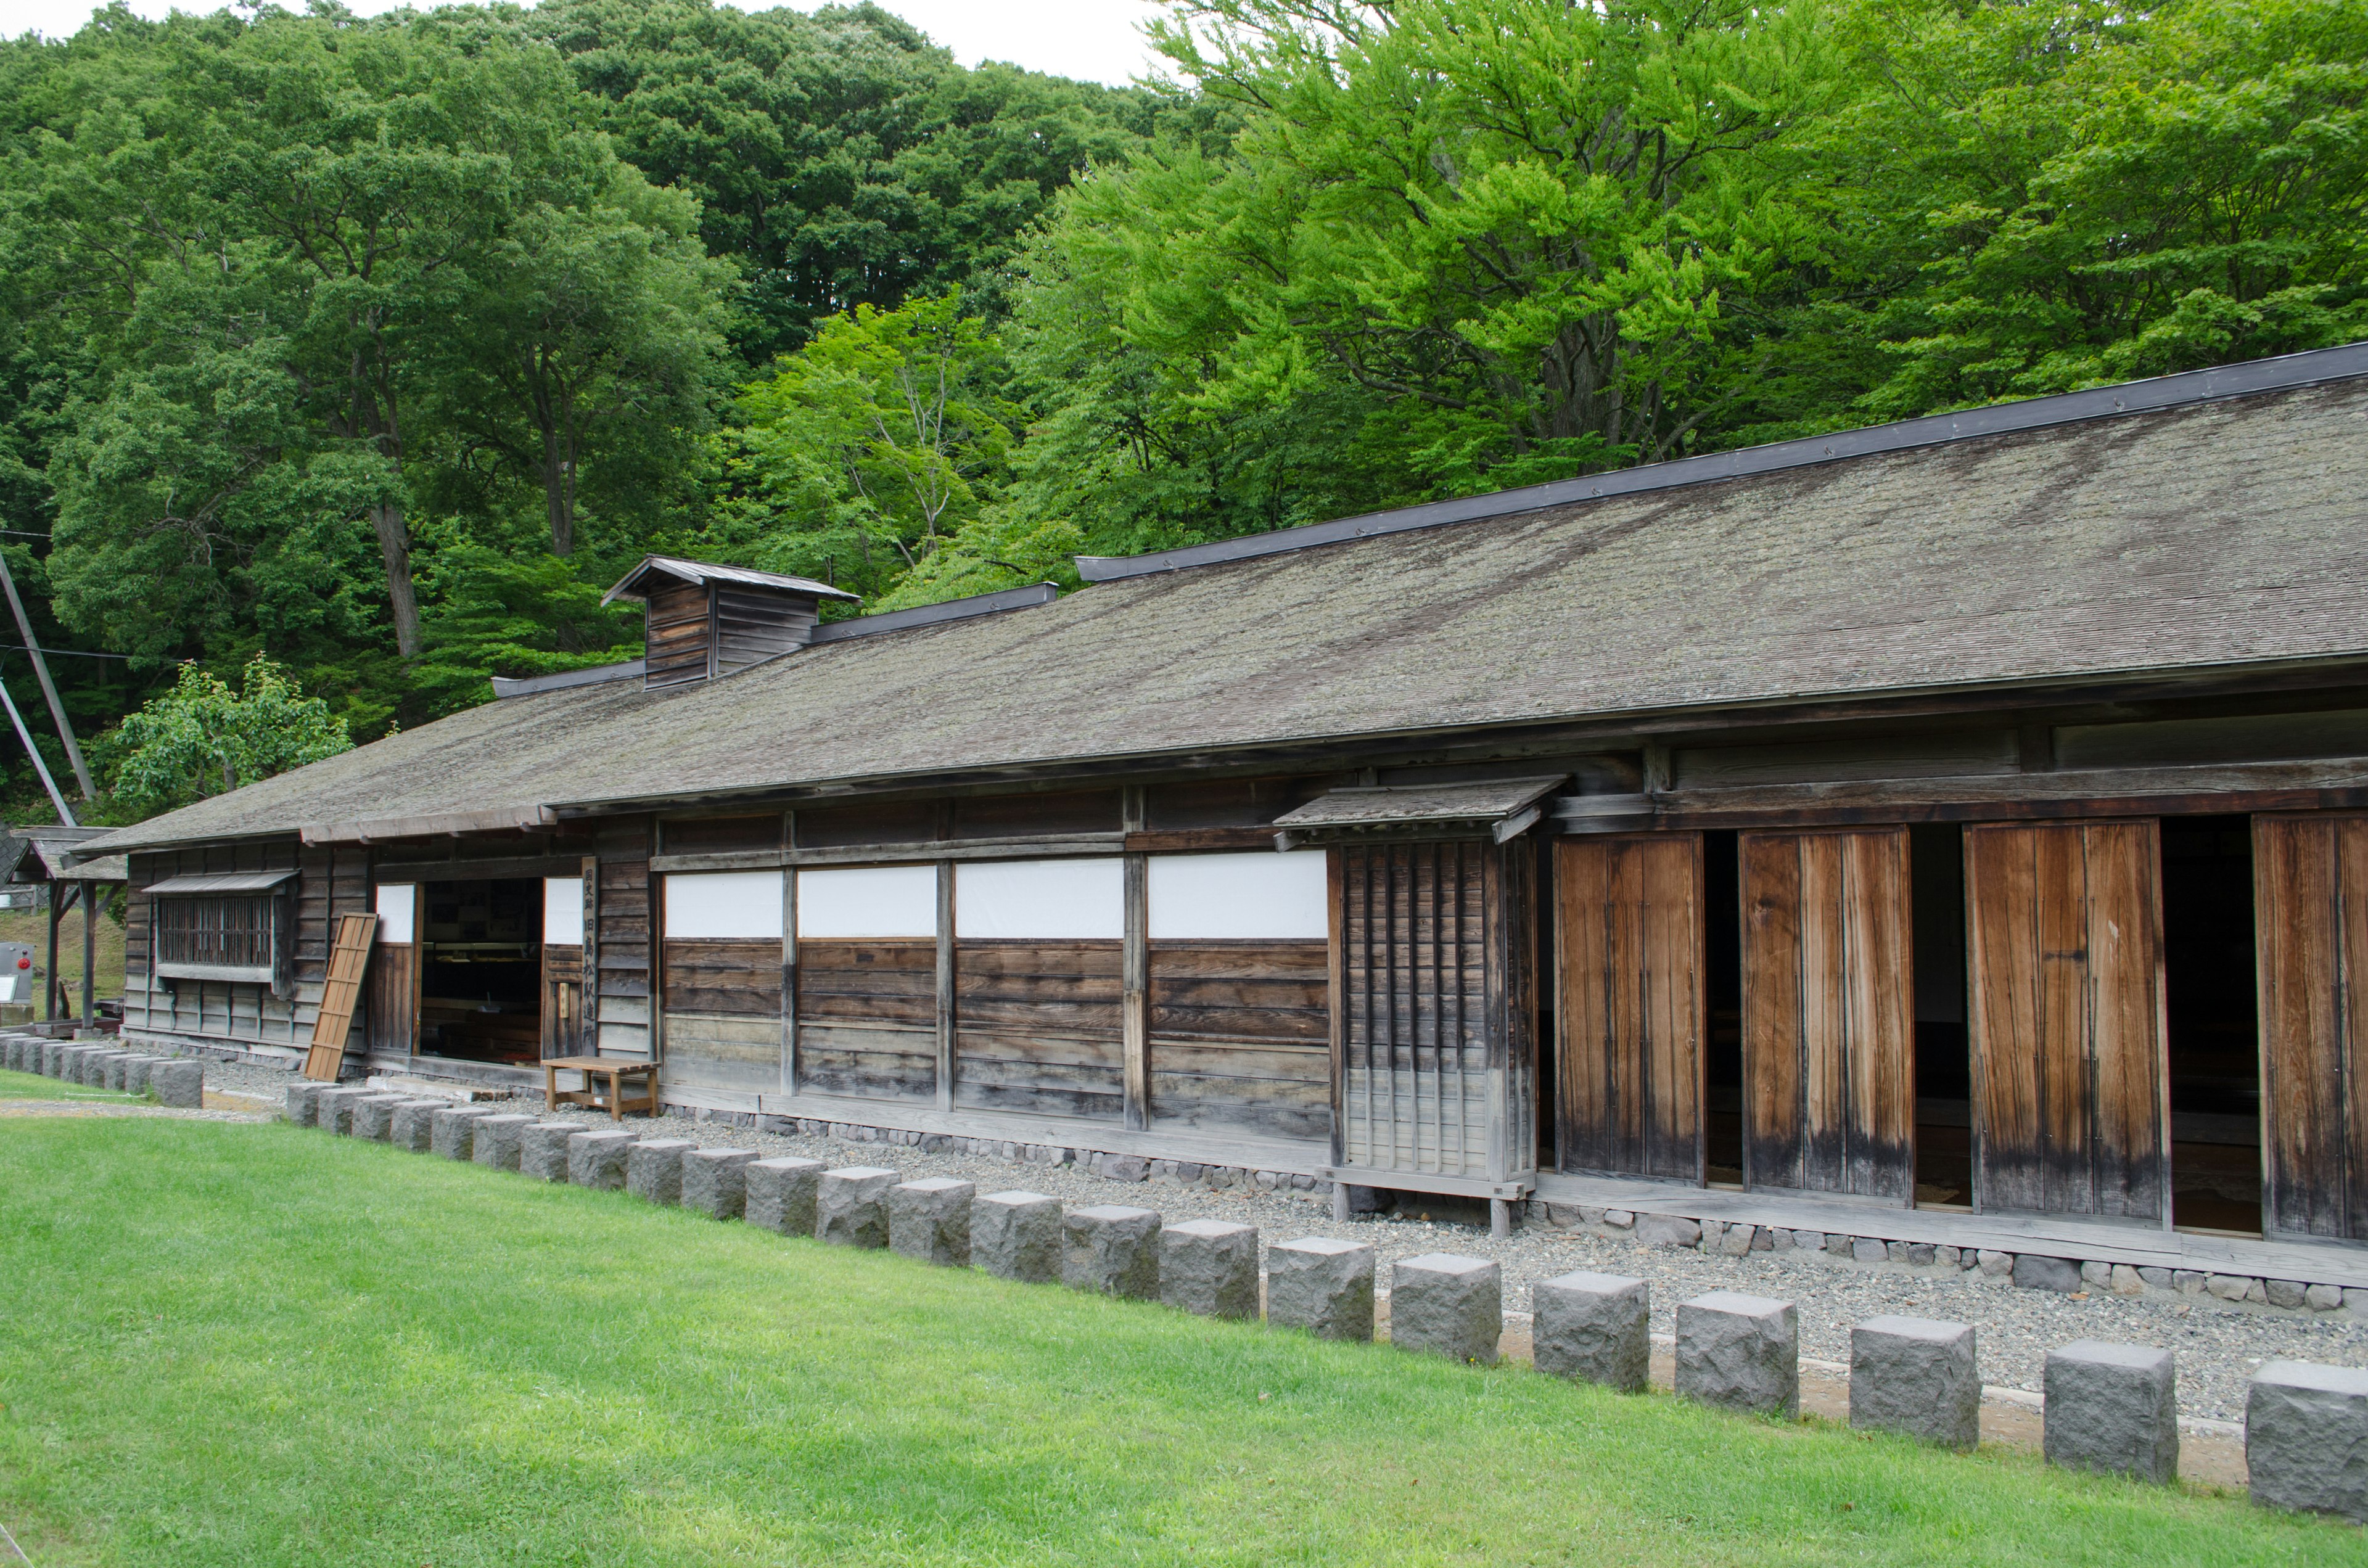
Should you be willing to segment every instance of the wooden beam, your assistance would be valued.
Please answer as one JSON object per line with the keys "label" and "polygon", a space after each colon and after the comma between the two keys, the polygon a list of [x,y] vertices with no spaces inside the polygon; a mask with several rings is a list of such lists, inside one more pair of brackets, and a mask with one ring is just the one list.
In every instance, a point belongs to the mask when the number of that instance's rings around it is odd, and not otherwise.
{"label": "wooden beam", "polygon": [[1123,859],[1123,925],[1121,1018],[1124,1126],[1131,1131],[1146,1131],[1150,1124],[1150,1095],[1147,915],[1147,859],[1142,853],[1129,853]]}
{"label": "wooden beam", "polygon": [[1073,834],[1039,838],[1015,837],[967,840],[932,840],[821,848],[745,850],[655,856],[650,862],[653,872],[765,869],[783,866],[822,866],[983,859],[1066,858],[1115,855],[1122,850],[1127,835],[1121,832],[1086,835]]}
{"label": "wooden beam", "polygon": [[955,1063],[957,991],[955,926],[957,867],[943,859],[937,865],[936,1012],[936,1106],[941,1113],[952,1109]]}

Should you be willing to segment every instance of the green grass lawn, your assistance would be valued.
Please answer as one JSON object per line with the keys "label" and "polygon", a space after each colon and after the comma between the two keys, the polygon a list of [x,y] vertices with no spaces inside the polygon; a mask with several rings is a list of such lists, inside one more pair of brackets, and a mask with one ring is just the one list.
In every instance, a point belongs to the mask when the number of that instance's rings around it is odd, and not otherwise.
{"label": "green grass lawn", "polygon": [[134,1097],[121,1093],[67,1083],[40,1075],[0,1069],[0,1099],[70,1100],[87,1099],[131,1103]]}
{"label": "green grass lawn", "polygon": [[1482,1372],[1373,1346],[1345,1346],[835,1248],[283,1125],[21,1119],[0,1124],[0,1513],[37,1563],[305,1564],[1095,1563],[2368,1562],[2360,1529],[2261,1512],[2240,1500],[2054,1472],[2025,1453],[1940,1454],[1817,1425],[1760,1422],[1562,1383],[1514,1367]]}

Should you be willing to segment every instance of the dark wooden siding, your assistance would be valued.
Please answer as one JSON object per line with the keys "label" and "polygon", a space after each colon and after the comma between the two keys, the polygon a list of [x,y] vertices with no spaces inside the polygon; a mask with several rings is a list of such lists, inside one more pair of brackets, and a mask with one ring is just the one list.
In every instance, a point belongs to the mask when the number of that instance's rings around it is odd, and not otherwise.
{"label": "dark wooden siding", "polygon": [[1325,778],[1270,778],[1216,780],[1150,785],[1144,789],[1144,824],[1151,830],[1170,831],[1263,825],[1323,794],[1328,784]]}
{"label": "dark wooden siding", "polygon": [[2368,1092],[2359,1084],[2361,1030],[2368,1025],[2368,816],[2327,814],[2255,818],[2254,843],[2265,1153],[2264,1227],[2271,1232],[2368,1240]]}
{"label": "dark wooden siding", "polygon": [[716,642],[716,675],[728,674],[805,646],[819,618],[815,600],[811,597],[748,585],[719,582],[714,585],[713,634]]}
{"label": "dark wooden siding", "polygon": [[934,938],[888,940],[802,940],[796,945],[797,1085],[799,1091],[900,1100],[933,1100],[936,1091],[938,946]]}
{"label": "dark wooden siding", "polygon": [[545,1058],[578,1055],[583,1047],[583,949],[580,945],[546,943],[541,949],[541,1054]]}
{"label": "dark wooden siding", "polygon": [[1327,945],[1321,941],[1204,940],[1152,942],[1148,954],[1151,1126],[1328,1141],[1331,1131]]}
{"label": "dark wooden siding", "polygon": [[934,840],[939,836],[940,809],[934,801],[903,801],[798,810],[795,818],[795,839],[799,847],[849,847],[885,844],[912,844]]}
{"label": "dark wooden siding", "polygon": [[965,798],[952,803],[951,835],[956,838],[990,838],[1118,831],[1121,825],[1120,791],[1110,790]]}
{"label": "dark wooden siding", "polygon": [[[316,957],[306,979],[303,916],[308,897],[302,874],[290,902],[288,939],[295,945],[295,995],[290,999],[277,998],[264,983],[181,981],[167,984],[150,976],[154,903],[142,890],[169,877],[189,874],[313,869],[293,840],[187,849],[131,857],[126,920],[125,1028],[234,1042],[301,1048],[308,1042],[319,999],[323,960]],[[355,855],[350,881],[360,886],[357,908],[368,905],[364,859]],[[348,1039],[349,1049],[360,1049],[362,1025],[359,1017]],[[335,890],[334,878],[322,882],[323,889]],[[324,902],[330,892],[323,890],[313,896]]]}
{"label": "dark wooden siding", "polygon": [[1123,1111],[1120,1009],[1121,944],[1115,940],[963,940],[956,943],[953,1103],[960,1108],[1002,1109],[1117,1120]]}
{"label": "dark wooden siding", "polygon": [[1975,1089],[1975,1176],[1976,1203],[1984,1208],[2090,1213],[2159,1220],[2165,1211],[2165,1046],[2161,1005],[2157,831],[2153,820],[1967,827],[1965,837],[1970,927],[1971,1032]]}
{"label": "dark wooden siding", "polygon": [[786,846],[784,815],[779,812],[760,814],[665,820],[661,824],[662,848],[666,854],[682,854],[772,850]]}
{"label": "dark wooden siding", "polygon": [[662,961],[666,1079],[672,1085],[760,1093],[783,1090],[782,944],[780,939],[666,939],[662,943]]}
{"label": "dark wooden siding", "polygon": [[1744,1174],[1747,1186],[1834,1191],[1912,1202],[1914,1185],[1913,987],[1908,834],[1901,827],[1833,832],[1743,834],[1739,844],[1742,914]]}
{"label": "dark wooden siding", "polygon": [[648,687],[659,687],[703,680],[709,676],[712,631],[708,590],[699,584],[653,583],[646,601],[645,624],[644,685]]}
{"label": "dark wooden siding", "polygon": [[1535,855],[1525,840],[1511,853],[1481,842],[1421,843],[1338,849],[1340,919],[1338,1116],[1343,1162],[1368,1168],[1498,1181],[1534,1167],[1533,1108],[1530,1103],[1533,967],[1529,959]]}
{"label": "dark wooden siding", "polygon": [[1642,1175],[1687,1181],[1702,1180],[1703,1069],[1706,1035],[1702,840],[1698,833],[1564,838],[1554,847],[1558,922],[1560,1165],[1566,1171]]}

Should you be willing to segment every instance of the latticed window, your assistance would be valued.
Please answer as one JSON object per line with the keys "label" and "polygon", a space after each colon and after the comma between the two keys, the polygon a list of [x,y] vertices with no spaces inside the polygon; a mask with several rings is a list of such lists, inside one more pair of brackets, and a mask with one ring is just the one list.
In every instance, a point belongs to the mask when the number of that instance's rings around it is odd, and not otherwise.
{"label": "latticed window", "polygon": [[152,971],[158,979],[258,983],[286,993],[290,976],[289,931],[290,912],[286,892],[297,874],[291,870],[183,876],[167,879],[145,890],[151,903]]}

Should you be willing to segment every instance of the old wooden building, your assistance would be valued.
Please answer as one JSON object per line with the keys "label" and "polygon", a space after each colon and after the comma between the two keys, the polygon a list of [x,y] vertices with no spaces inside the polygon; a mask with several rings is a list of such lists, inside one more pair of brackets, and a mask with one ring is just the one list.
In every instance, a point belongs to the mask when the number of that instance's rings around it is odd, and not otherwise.
{"label": "old wooden building", "polygon": [[380,915],[353,1059],[458,1075],[525,1076],[539,1058],[589,1051],[656,1058],[670,1103],[1302,1172],[1382,1188],[1720,1216],[1845,1214],[1861,1234],[2083,1238],[2084,1255],[2176,1259],[2233,1245],[2308,1247],[2340,1283],[2368,1230],[2368,1091],[2351,1058],[2368,995],[2368,345],[1760,448],[1133,559],[1080,561],[1083,592],[1030,588],[919,611],[826,621],[822,584],[654,557],[617,588],[649,607],[647,663],[509,683],[485,706],[95,841],[131,860],[132,1036],[290,1054],[309,1039],[334,915]]}

